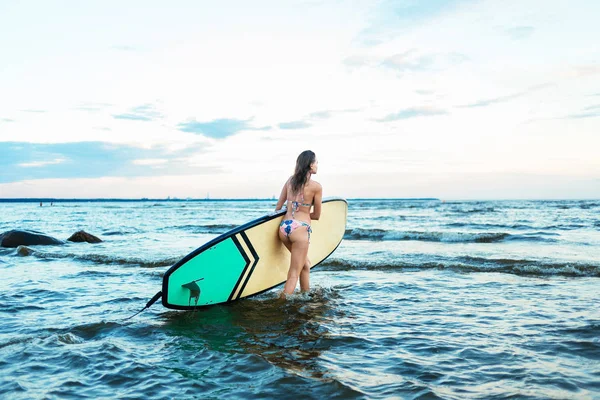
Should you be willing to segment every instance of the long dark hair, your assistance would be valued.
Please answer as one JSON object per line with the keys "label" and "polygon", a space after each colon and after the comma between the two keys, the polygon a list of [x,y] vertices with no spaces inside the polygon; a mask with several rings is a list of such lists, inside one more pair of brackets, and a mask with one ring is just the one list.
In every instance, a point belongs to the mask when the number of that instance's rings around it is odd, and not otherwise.
{"label": "long dark hair", "polygon": [[305,185],[308,180],[309,175],[311,168],[311,164],[315,162],[316,157],[314,152],[310,150],[304,150],[298,157],[296,163],[295,171],[292,177],[290,182],[291,190],[292,194],[296,194],[300,192],[301,188]]}

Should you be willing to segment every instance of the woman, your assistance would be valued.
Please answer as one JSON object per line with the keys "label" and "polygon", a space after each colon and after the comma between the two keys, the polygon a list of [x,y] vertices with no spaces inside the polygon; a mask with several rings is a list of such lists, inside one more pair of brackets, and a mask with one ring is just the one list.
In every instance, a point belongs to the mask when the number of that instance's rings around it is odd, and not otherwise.
{"label": "woman", "polygon": [[[314,152],[307,150],[298,155],[294,175],[287,180],[283,187],[276,207],[276,211],[281,209],[286,202],[287,212],[282,221],[278,234],[280,239],[291,253],[291,262],[283,292],[283,296],[293,293],[300,278],[301,291],[309,291],[310,262],[307,257],[310,239],[311,227],[311,221],[319,219],[321,213],[322,197],[322,186],[317,182],[311,180],[311,176],[317,173],[318,163]],[[311,206],[315,206],[312,213]]]}

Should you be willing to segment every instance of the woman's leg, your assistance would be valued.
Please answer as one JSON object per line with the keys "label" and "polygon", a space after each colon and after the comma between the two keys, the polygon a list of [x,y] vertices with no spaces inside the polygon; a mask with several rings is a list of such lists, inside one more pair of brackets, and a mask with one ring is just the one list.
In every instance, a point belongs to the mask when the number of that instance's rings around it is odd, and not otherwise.
{"label": "woman's leg", "polygon": [[305,233],[298,229],[290,234],[291,243],[291,258],[290,267],[288,273],[287,280],[284,286],[284,293],[289,294],[293,293],[296,287],[301,272],[305,265],[308,251],[309,243]]}
{"label": "woman's leg", "polygon": [[[310,261],[307,256],[304,266],[301,271],[300,276],[300,286],[302,291],[309,291],[310,287],[310,271],[311,265]],[[280,238],[287,249],[292,253],[292,245],[285,235],[280,234]]]}
{"label": "woman's leg", "polygon": [[310,261],[307,257],[303,268],[300,274],[300,285],[302,292],[306,292],[310,290],[310,271],[311,265]]}

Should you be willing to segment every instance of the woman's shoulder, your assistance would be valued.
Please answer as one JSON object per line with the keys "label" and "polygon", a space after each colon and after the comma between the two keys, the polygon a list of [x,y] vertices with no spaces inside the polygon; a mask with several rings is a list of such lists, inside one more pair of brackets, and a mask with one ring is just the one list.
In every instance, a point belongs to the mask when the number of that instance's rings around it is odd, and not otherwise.
{"label": "woman's shoulder", "polygon": [[322,185],[318,182],[311,179],[310,184],[311,189],[317,191],[322,189]]}

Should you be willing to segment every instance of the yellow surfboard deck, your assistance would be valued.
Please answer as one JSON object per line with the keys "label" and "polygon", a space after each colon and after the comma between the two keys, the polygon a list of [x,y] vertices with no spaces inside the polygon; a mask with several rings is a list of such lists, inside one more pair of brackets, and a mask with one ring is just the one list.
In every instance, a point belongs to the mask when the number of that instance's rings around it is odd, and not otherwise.
{"label": "yellow surfboard deck", "polygon": [[[279,226],[285,214],[285,210],[259,218],[229,231],[210,241],[186,256],[167,271],[163,277],[162,302],[165,307],[176,309],[193,309],[197,307],[229,302],[261,293],[284,283],[286,279],[290,263],[290,253],[279,239],[278,232]],[[311,222],[312,232],[308,255],[313,268],[333,253],[340,244],[345,233],[348,207],[346,200],[339,198],[330,198],[323,201],[320,219]]]}

